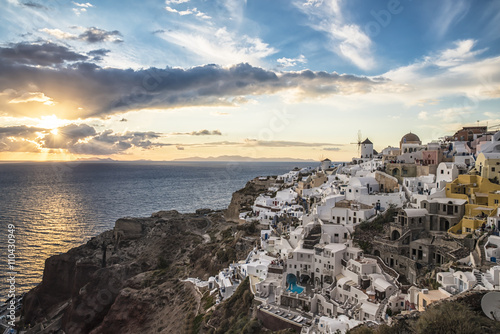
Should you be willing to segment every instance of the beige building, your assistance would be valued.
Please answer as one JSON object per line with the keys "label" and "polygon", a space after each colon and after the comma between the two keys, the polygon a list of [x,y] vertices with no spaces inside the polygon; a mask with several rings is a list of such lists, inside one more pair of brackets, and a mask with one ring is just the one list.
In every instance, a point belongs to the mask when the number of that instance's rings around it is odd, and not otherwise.
{"label": "beige building", "polygon": [[435,290],[422,289],[418,294],[417,300],[418,310],[419,312],[425,311],[428,306],[434,302],[440,300],[445,299],[451,296],[451,294],[444,290],[443,289]]}
{"label": "beige building", "polygon": [[479,174],[481,176],[485,178],[491,179],[495,178],[500,181],[500,153],[480,153],[476,160],[476,170]]}

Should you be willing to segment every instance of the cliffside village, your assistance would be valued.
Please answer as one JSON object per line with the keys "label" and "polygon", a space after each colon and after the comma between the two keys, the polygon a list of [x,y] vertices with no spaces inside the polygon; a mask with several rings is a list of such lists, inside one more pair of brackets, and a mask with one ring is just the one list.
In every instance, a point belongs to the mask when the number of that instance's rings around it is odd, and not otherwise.
{"label": "cliffside village", "polygon": [[[265,185],[268,191],[257,196],[251,211],[239,213],[240,222],[257,222],[264,226],[258,244],[245,260],[236,263],[205,283],[223,299],[231,296],[241,279],[249,278],[252,293],[260,303],[258,317],[269,329],[293,328],[303,333],[342,333],[363,322],[390,323],[393,315],[406,312],[423,311],[432,303],[472,289],[500,290],[500,240],[498,229],[500,214],[500,132],[489,132],[486,126],[463,127],[453,135],[424,144],[414,132],[401,137],[398,147],[387,147],[378,153],[369,139],[359,142],[359,155],[349,163],[335,163],[328,159],[323,160],[317,168],[297,168],[280,176],[258,178],[253,181]],[[372,227],[377,224],[381,226],[378,231]]]}

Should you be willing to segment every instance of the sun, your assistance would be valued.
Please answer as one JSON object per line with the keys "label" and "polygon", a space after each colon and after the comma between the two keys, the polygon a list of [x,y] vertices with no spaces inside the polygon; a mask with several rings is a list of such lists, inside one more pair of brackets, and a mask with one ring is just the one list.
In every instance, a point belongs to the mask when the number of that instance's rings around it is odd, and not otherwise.
{"label": "sun", "polygon": [[50,133],[54,135],[58,135],[59,131],[57,128],[55,128],[51,130]]}
{"label": "sun", "polygon": [[67,125],[68,121],[66,120],[60,119],[55,115],[52,115],[48,116],[42,116],[37,126],[42,128],[49,129],[50,129],[52,134],[57,135],[58,133],[57,127],[58,128]]}

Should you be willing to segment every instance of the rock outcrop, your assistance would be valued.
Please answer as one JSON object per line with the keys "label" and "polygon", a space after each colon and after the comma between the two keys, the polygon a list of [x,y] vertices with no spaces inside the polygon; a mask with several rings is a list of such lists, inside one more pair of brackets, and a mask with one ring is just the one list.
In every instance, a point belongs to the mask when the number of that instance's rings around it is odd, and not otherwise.
{"label": "rock outcrop", "polygon": [[266,192],[270,185],[276,182],[276,179],[273,177],[268,177],[266,178],[256,178],[250,181],[248,181],[245,187],[233,193],[232,198],[230,204],[225,212],[225,216],[226,220],[234,222],[239,222],[239,214],[248,211],[252,211],[252,207],[256,198],[257,198],[259,194]]}
{"label": "rock outcrop", "polygon": [[190,331],[195,317],[205,310],[200,305],[201,296],[192,284],[179,280],[188,277],[202,277],[206,279],[235,260],[239,253],[246,254],[253,245],[247,243],[242,230],[237,230],[234,224],[226,223],[219,212],[212,212],[205,215],[191,214],[181,214],[175,211],[163,211],[154,214],[149,218],[124,218],[117,221],[114,230],[102,233],[85,244],[60,255],[53,256],[46,261],[42,283],[28,293],[24,299],[21,327],[30,328],[27,333],[66,333],[77,334],[90,333],[94,334],[109,333],[180,333]]}

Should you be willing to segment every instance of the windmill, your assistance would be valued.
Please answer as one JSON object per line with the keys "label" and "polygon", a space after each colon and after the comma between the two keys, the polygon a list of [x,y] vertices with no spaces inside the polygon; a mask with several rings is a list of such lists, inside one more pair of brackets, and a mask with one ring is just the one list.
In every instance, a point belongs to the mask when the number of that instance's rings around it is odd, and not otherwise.
{"label": "windmill", "polygon": [[358,147],[358,156],[360,156],[360,152],[362,141],[362,137],[361,130],[358,130],[357,142],[351,143],[349,144],[356,144]]}

